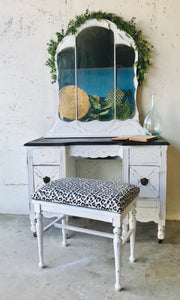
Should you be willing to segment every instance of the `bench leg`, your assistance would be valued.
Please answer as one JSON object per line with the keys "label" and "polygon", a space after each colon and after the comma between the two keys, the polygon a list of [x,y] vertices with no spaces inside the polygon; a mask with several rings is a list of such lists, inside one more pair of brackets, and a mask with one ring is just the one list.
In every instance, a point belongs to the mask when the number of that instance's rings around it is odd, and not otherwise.
{"label": "bench leg", "polygon": [[39,267],[44,269],[45,265],[43,261],[43,230],[42,215],[43,214],[39,213],[37,215],[37,222],[36,226],[37,232],[38,248],[39,254]]}
{"label": "bench leg", "polygon": [[120,291],[121,289],[121,284],[120,280],[121,272],[121,258],[122,246],[122,242],[121,235],[122,229],[118,227],[115,227],[113,231],[114,235],[114,239],[113,241],[114,245],[114,249],[115,265],[115,281],[116,279],[115,285],[115,289],[116,291]]}
{"label": "bench leg", "polygon": [[63,247],[67,246],[66,237],[66,231],[65,227],[66,223],[66,219],[67,219],[65,215],[62,219],[61,224],[62,222],[62,245]]}
{"label": "bench leg", "polygon": [[132,233],[130,236],[130,255],[129,260],[132,264],[135,260],[135,256],[134,253],[135,243],[136,227],[136,212],[135,208],[130,212],[129,217],[129,229],[134,231]]}

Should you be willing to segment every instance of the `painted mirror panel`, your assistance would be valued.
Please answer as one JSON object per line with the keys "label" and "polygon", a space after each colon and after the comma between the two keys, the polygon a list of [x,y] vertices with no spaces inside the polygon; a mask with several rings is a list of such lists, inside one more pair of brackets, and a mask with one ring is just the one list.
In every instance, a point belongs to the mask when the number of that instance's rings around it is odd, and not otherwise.
{"label": "painted mirror panel", "polygon": [[71,121],[75,119],[76,119],[76,99],[75,78],[75,50],[73,47],[69,47],[64,49],[58,53],[57,58],[57,66],[59,71],[58,74],[59,100],[60,98],[59,105],[59,109],[58,111],[60,119],[66,121]]}
{"label": "painted mirror panel", "polygon": [[116,47],[116,96],[115,94],[116,102],[116,118],[119,120],[125,120],[130,119],[134,116],[135,112],[135,95],[134,76],[135,76],[134,72],[135,52],[133,48],[126,45],[121,44],[117,44]]}
{"label": "painted mirror panel", "polygon": [[[81,31],[78,35],[76,40],[77,58],[77,75],[78,97],[78,113],[80,109],[81,111],[82,118],[79,118],[80,121],[91,121],[95,120],[104,121],[108,121],[114,119],[114,104],[113,106],[114,98],[110,104],[106,98],[109,90],[113,89],[114,85],[114,36],[112,31],[105,28],[96,26],[92,26]],[[86,93],[86,97],[84,94],[84,101],[81,100],[84,91]]]}

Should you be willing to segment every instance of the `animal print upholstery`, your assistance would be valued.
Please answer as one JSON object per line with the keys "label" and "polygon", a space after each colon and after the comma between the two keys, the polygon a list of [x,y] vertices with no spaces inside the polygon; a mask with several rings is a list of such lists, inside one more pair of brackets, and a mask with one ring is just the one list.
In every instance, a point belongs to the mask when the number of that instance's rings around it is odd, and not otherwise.
{"label": "animal print upholstery", "polygon": [[137,196],[139,192],[139,188],[134,185],[124,184],[116,182],[91,179],[79,178],[63,178],[51,182],[39,189],[33,194],[32,199],[35,200],[44,201],[69,205],[84,207],[95,209],[120,213],[124,210],[133,199]]}

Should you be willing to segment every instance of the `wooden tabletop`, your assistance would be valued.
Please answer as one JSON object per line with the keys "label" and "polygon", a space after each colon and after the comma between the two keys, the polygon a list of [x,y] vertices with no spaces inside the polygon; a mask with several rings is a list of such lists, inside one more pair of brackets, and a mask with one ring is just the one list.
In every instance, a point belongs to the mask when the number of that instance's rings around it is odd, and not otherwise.
{"label": "wooden tabletop", "polygon": [[84,137],[60,138],[44,138],[42,137],[35,140],[33,140],[24,144],[24,146],[59,146],[80,145],[106,145],[110,144],[112,145],[133,146],[140,145],[147,146],[151,145],[155,146],[164,145],[169,145],[169,143],[161,137],[160,137],[156,140],[146,142],[134,141],[114,141],[113,142],[112,137],[88,137],[82,138]]}

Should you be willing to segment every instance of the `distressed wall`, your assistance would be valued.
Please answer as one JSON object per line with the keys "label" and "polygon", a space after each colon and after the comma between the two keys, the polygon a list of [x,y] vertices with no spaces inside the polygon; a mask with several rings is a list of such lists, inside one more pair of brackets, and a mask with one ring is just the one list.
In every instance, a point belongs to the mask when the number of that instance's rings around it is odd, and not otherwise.
{"label": "distressed wall", "polygon": [[28,213],[26,157],[23,144],[28,141],[43,136],[53,123],[53,117],[56,112],[57,98],[55,86],[51,85],[49,70],[44,64],[48,56],[46,44],[50,38],[55,38],[55,32],[66,27],[70,19],[79,14],[84,13],[87,8],[91,11],[100,9],[118,14],[128,20],[135,16],[137,25],[142,30],[145,37],[153,46],[152,51],[152,66],[146,77],[143,87],[139,88],[137,100],[140,113],[140,121],[143,122],[144,118],[150,107],[152,92],[157,93],[158,107],[164,126],[162,136],[171,143],[168,153],[167,214],[167,219],[180,220],[180,141],[179,135],[180,129],[180,103],[179,99],[180,61],[180,20],[179,16],[180,6],[180,0],[152,0],[148,1],[142,0],[113,0],[109,1],[97,0],[17,0],[0,0],[0,7],[0,111],[0,213]]}

